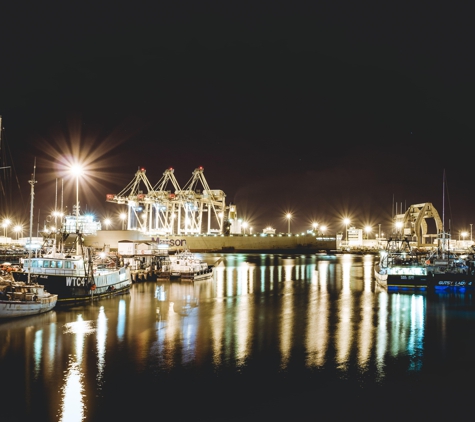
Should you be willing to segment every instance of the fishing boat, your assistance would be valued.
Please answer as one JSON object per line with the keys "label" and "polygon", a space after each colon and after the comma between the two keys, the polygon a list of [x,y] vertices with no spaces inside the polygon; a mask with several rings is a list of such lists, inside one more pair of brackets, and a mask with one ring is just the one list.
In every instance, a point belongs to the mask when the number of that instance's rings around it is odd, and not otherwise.
{"label": "fishing boat", "polygon": [[79,203],[76,203],[76,216],[65,216],[60,225],[60,229],[56,231],[43,233],[44,241],[42,248],[36,251],[33,258],[31,236],[32,216],[30,216],[30,233],[29,256],[20,260],[20,268],[11,272],[14,280],[18,282],[26,282],[33,278],[43,285],[47,291],[58,296],[58,305],[78,302],[128,292],[132,284],[130,272],[118,255],[109,254],[104,251],[97,252],[94,248],[85,246],[83,236],[93,233],[97,225],[92,220],[92,216],[79,216]]}
{"label": "fishing boat", "polygon": [[464,253],[457,253],[451,246],[451,234],[445,230],[445,202],[446,180],[445,169],[443,175],[443,200],[442,229],[437,238],[437,248],[431,253],[426,261],[429,287],[437,292],[441,290],[460,290],[475,289],[475,252],[472,248]]}
{"label": "fishing boat", "polygon": [[428,286],[436,291],[449,289],[454,290],[458,290],[475,289],[475,262],[473,253],[462,254],[460,255],[452,251],[437,248],[437,252],[429,256],[426,263],[428,278]]}
{"label": "fishing boat", "polygon": [[53,309],[56,305],[58,297],[56,294],[52,294],[45,290],[44,286],[34,282],[27,283],[14,281],[12,278],[0,277],[0,319],[8,319],[28,316],[40,314],[47,312]]}
{"label": "fishing boat", "polygon": [[173,255],[169,255],[167,259],[164,260],[157,274],[157,279],[164,279],[180,281],[195,281],[206,280],[212,278],[214,273],[214,267],[209,265],[195,254],[187,250],[182,250]]}
{"label": "fishing boat", "polygon": [[11,273],[16,281],[25,281],[28,276],[34,276],[43,284],[48,291],[58,295],[58,304],[65,304],[108,296],[129,291],[132,285],[132,281],[129,268],[125,267],[117,255],[106,254],[103,250],[97,253],[94,249],[83,245],[81,233],[73,234],[63,234],[59,235],[62,245],[65,239],[73,237],[73,246],[69,249],[57,245],[58,235],[54,234],[48,238],[38,256],[22,259],[21,268]]}
{"label": "fishing boat", "polygon": [[380,251],[379,260],[374,267],[374,274],[376,282],[381,286],[385,287],[389,290],[426,290],[427,286],[427,268],[421,261],[418,256],[412,249],[409,240],[405,237],[396,235],[389,238],[384,249]]}

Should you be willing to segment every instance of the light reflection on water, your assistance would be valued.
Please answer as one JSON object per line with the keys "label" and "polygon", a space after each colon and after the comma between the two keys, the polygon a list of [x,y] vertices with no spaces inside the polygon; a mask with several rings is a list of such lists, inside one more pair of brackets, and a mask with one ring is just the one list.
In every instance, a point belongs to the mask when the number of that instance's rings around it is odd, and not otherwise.
{"label": "light reflection on water", "polygon": [[[213,388],[217,395],[231,390],[238,395],[262,394],[266,391],[282,391],[282,386],[291,386],[295,389],[323,387],[330,380],[358,380],[359,385],[382,385],[403,379],[404,374],[423,374],[425,365],[428,371],[455,353],[448,341],[455,338],[450,328],[460,313],[453,314],[454,307],[463,309],[463,316],[473,333],[475,308],[468,293],[462,297],[441,296],[429,297],[424,293],[390,293],[376,288],[373,275],[373,255],[355,256],[347,254],[336,257],[231,254],[226,256],[217,269],[213,280],[194,283],[144,282],[135,284],[130,294],[68,309],[57,309],[47,314],[21,320],[0,323],[0,356],[4,377],[15,376],[24,381],[17,388],[0,390],[5,400],[13,401],[24,414],[19,416],[33,416],[33,409],[42,416],[38,419],[68,421],[97,420],[116,409],[112,405],[124,388],[135,397],[146,397],[154,392],[157,400],[174,402],[173,387],[206,379],[203,389]],[[204,397],[199,385],[195,397]],[[236,378],[245,385],[237,389]],[[290,381],[295,373],[300,381]],[[143,414],[151,408],[143,404]],[[39,400],[46,395],[48,400]]]}

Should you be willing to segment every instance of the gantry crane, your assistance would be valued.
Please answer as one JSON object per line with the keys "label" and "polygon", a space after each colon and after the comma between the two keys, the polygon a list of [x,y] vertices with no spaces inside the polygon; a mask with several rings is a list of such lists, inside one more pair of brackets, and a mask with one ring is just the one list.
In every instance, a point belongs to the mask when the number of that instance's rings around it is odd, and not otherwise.
{"label": "gantry crane", "polygon": [[[166,169],[161,179],[153,186],[146,176],[146,171],[142,168],[137,171],[133,180],[118,194],[109,194],[105,197],[107,202],[127,205],[127,230],[139,230],[153,234],[196,234],[216,232],[221,233],[223,232],[226,205],[224,192],[220,190],[211,190],[203,174],[203,166],[193,170],[192,176],[183,189],[179,185],[175,177],[173,168]],[[203,232],[203,213],[207,213],[207,226]],[[167,188],[170,183],[174,191]]]}
{"label": "gantry crane", "polygon": [[150,207],[150,203],[149,194],[154,191],[152,186],[146,175],[146,170],[143,168],[139,168],[135,175],[134,179],[118,194],[106,194],[106,201],[119,204],[123,204],[127,206],[127,230],[134,230],[139,229],[146,232],[146,220],[142,217],[148,215],[148,210]]}
{"label": "gantry crane", "polygon": [[[176,192],[177,199],[181,206],[178,211],[184,210],[184,219],[179,214],[178,220],[185,224],[179,227],[179,233],[211,233],[213,230],[213,221],[217,224],[218,228],[214,229],[220,233],[223,232],[225,213],[226,208],[225,201],[225,193],[221,190],[211,190],[204,176],[204,167],[198,167],[193,171],[192,176],[182,189]],[[207,221],[206,230],[203,230],[203,214],[207,212]]]}

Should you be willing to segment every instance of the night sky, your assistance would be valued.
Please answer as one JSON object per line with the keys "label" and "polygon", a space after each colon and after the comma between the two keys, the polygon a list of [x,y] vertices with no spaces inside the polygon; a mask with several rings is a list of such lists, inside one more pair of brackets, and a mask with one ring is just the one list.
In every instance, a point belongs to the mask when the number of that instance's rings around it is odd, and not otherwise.
{"label": "night sky", "polygon": [[[455,234],[475,223],[474,170],[474,73],[472,13],[460,3],[408,2],[177,2],[86,2],[4,4],[1,15],[0,113],[3,119],[4,137],[9,153],[6,164],[12,164],[12,196],[2,196],[2,214],[9,205],[27,223],[30,204],[30,178],[36,156],[35,218],[42,221],[60,200],[56,193],[56,183],[64,186],[64,205],[70,207],[75,203],[75,183],[66,170],[76,156],[87,168],[80,190],[81,211],[93,211],[100,219],[117,216],[119,206],[105,202],[106,193],[119,193],[133,179],[138,168],[144,167],[153,186],[171,166],[181,187],[191,178],[193,170],[202,165],[210,188],[225,191],[227,203],[236,203],[238,214],[259,232],[268,225],[287,232],[285,213],[292,212],[291,231],[309,230],[312,220],[328,225],[331,233],[343,230],[342,219],[348,216],[357,229],[369,224],[389,229],[392,214],[413,204],[432,202]],[[445,170],[448,188],[443,206],[443,175]]]}

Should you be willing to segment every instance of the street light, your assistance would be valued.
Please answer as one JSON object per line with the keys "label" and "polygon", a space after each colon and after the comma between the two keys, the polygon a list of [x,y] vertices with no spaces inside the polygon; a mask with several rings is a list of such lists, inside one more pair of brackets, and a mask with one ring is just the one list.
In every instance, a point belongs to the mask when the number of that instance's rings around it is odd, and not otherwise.
{"label": "street light", "polygon": [[20,239],[19,238],[19,234],[23,229],[24,228],[20,225],[16,225],[14,228],[14,232],[16,233],[16,240]]}
{"label": "street light", "polygon": [[246,232],[246,228],[248,227],[248,223],[247,222],[243,222],[242,224],[243,230],[243,234],[247,233]]}
{"label": "street light", "polygon": [[121,213],[120,216],[120,218],[122,222],[122,230],[125,230],[125,221],[127,217],[128,216],[124,213]]}
{"label": "street light", "polygon": [[469,234],[465,231],[461,233],[462,237],[462,239],[465,243],[465,237]]}
{"label": "street light", "polygon": [[396,224],[396,234],[397,234],[401,233],[402,235],[402,231],[403,223],[401,221],[397,221]]}
{"label": "street light", "polygon": [[290,235],[290,221],[292,217],[292,216],[289,212],[288,214],[287,212],[286,217],[288,221],[288,235]]}
{"label": "street light", "polygon": [[[58,227],[57,220],[59,216],[62,219],[59,221],[62,221],[63,213],[59,211],[54,211],[53,214],[55,223],[53,224],[55,224],[55,228],[56,228]],[[61,225],[60,226],[61,228]]]}
{"label": "street light", "polygon": [[105,226],[106,224],[106,229],[107,231],[111,223],[111,219],[107,218],[104,221]]}
{"label": "street light", "polygon": [[325,232],[326,232],[327,228],[325,225],[321,225],[323,226],[320,226],[320,231],[322,232],[322,236],[324,236]]}
{"label": "street light", "polygon": [[348,246],[348,226],[350,223],[350,219],[345,217],[344,222],[346,229],[346,243]]}
{"label": "street light", "polygon": [[368,226],[365,227],[366,239],[368,239],[369,232],[370,234],[372,231],[372,227]]}
{"label": "street light", "polygon": [[76,233],[78,232],[78,228],[79,210],[79,198],[78,194],[79,188],[79,177],[82,173],[82,169],[80,165],[76,164],[71,167],[71,173],[76,176]]}
{"label": "street light", "polygon": [[319,223],[315,222],[313,223],[312,224],[314,233],[315,232],[316,232],[319,225]]}
{"label": "street light", "polygon": [[7,218],[7,219],[4,220],[2,225],[4,229],[4,237],[8,236],[7,235],[7,227],[11,224],[11,220]]}

